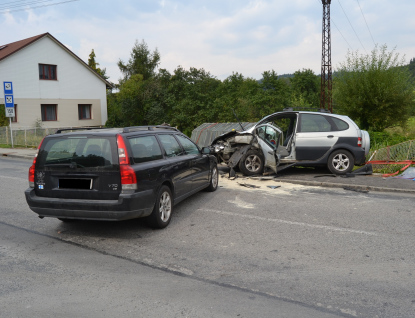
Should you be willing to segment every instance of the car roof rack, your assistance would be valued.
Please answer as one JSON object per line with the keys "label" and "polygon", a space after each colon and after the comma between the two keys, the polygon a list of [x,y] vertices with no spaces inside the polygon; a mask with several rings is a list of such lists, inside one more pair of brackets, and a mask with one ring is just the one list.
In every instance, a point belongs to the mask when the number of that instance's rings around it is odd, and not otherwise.
{"label": "car roof rack", "polygon": [[98,127],[84,127],[66,128],[57,129],[56,134],[59,134],[65,131],[71,131],[84,130],[88,130],[105,129],[109,129],[106,127],[96,126]]}
{"label": "car roof rack", "polygon": [[332,113],[328,110],[323,108],[319,108],[307,107],[288,107],[283,109],[284,112],[289,111],[306,111],[315,112],[328,113]]}
{"label": "car roof rack", "polygon": [[151,131],[157,129],[162,129],[171,130],[179,132],[179,131],[177,128],[165,125],[155,125],[151,126],[135,126],[127,127],[123,128],[123,132],[125,133],[143,130],[149,130]]}

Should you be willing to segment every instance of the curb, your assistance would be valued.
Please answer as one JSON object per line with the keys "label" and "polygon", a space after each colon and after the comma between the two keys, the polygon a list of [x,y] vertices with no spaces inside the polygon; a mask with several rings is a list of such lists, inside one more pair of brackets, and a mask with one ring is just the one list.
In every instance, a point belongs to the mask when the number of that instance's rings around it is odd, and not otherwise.
{"label": "curb", "polygon": [[310,181],[306,181],[287,179],[283,179],[285,180],[280,179],[275,181],[297,184],[302,185],[315,186],[335,188],[347,188],[359,191],[366,191],[383,192],[404,193],[415,194],[415,190],[409,189],[403,189],[391,188],[371,186],[360,185],[350,184],[343,184],[327,182]]}
{"label": "curb", "polygon": [[11,158],[18,158],[28,160],[33,160],[33,159],[35,155],[22,155],[10,153],[2,153],[0,156],[0,157]]}

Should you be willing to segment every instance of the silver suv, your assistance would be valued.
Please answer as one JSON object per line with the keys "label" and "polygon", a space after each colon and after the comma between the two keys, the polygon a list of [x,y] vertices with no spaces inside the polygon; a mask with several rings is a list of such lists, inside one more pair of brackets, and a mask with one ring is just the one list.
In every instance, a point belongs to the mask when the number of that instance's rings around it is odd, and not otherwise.
{"label": "silver suv", "polygon": [[349,117],[323,112],[295,111],[291,110],[275,113],[265,117],[248,130],[240,132],[232,131],[217,137],[211,144],[219,162],[223,162],[232,168],[238,167],[244,175],[252,175],[262,173],[265,169],[270,169],[276,172],[291,166],[327,166],[333,174],[345,174],[351,171],[355,165],[364,165],[370,148],[370,140],[368,132],[360,129]]}

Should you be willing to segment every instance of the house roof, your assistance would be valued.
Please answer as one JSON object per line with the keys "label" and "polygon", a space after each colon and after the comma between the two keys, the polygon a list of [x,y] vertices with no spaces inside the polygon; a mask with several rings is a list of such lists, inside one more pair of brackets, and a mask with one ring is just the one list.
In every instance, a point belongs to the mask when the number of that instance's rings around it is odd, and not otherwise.
{"label": "house roof", "polygon": [[44,37],[48,37],[61,47],[91,71],[95,75],[102,81],[106,84],[107,88],[112,88],[113,84],[103,78],[81,59],[64,45],[55,38],[49,33],[45,33],[35,36],[12,43],[0,45],[0,62],[15,53],[23,49],[29,45],[35,42]]}

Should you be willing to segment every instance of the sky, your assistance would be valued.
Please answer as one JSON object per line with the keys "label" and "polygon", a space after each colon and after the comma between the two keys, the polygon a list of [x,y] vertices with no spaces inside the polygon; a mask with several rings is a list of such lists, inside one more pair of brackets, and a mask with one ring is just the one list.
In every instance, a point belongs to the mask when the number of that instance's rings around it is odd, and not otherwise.
{"label": "sky", "polygon": [[[321,72],[322,30],[322,0],[134,0],[0,0],[0,45],[17,41],[40,34],[48,32],[86,62],[93,48],[99,66],[106,69],[111,82],[117,83],[122,76],[116,63],[120,60],[127,62],[135,42],[144,40],[151,51],[157,48],[161,56],[160,68],[167,69],[171,74],[179,65],[187,69],[191,67],[204,69],[217,78],[222,80],[237,72],[244,76],[259,79],[264,71],[274,70],[280,75],[311,68],[317,76]],[[331,18],[332,64],[334,70],[344,61],[348,50],[358,51],[363,54],[370,53],[377,44],[387,46],[406,58],[406,62],[415,57],[415,0],[333,0],[330,7]]]}

